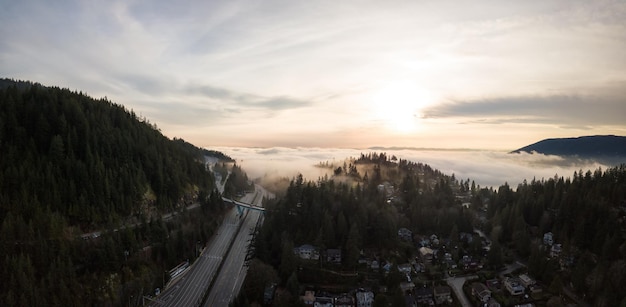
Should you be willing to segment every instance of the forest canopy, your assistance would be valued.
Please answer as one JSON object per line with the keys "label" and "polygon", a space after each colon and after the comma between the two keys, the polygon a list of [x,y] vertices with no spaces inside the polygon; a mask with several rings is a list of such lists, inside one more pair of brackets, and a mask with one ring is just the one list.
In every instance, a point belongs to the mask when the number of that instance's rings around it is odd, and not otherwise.
{"label": "forest canopy", "polygon": [[66,217],[69,225],[79,225],[85,229],[104,224],[134,214],[143,214],[147,207],[154,205],[161,211],[168,211],[177,206],[184,195],[197,193],[199,189],[210,190],[213,186],[212,178],[205,168],[203,156],[206,152],[180,139],[169,140],[157,128],[131,111],[104,98],[96,100],[83,94],[64,89],[23,82],[10,82],[4,79],[0,91],[0,147],[4,156],[0,163],[0,219],[4,219],[9,212],[14,216],[20,216],[28,223],[42,209]]}
{"label": "forest canopy", "polygon": [[[223,213],[224,205],[216,191],[213,177],[205,164],[208,159],[229,162],[231,158],[219,152],[201,149],[180,139],[169,140],[152,123],[106,98],[94,99],[82,93],[34,83],[0,79],[0,200],[0,274],[6,282],[0,283],[0,301],[9,306],[58,306],[121,305],[137,300],[165,284],[164,270],[188,259],[193,260],[202,244],[208,241]],[[179,211],[179,219],[162,220],[163,213]],[[197,204],[194,214],[187,213],[186,209],[192,202]]]}

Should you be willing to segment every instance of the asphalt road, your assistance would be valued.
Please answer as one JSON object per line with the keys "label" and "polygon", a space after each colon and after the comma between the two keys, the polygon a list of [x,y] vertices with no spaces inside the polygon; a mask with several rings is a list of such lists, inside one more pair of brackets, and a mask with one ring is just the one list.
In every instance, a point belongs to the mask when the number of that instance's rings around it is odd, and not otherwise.
{"label": "asphalt road", "polygon": [[226,215],[224,221],[219,228],[216,234],[209,243],[200,256],[188,270],[163,292],[159,296],[153,306],[198,306],[201,302],[209,286],[211,281],[215,276],[229,246],[237,231],[240,220],[237,215],[237,211],[234,207]]}
{"label": "asphalt road", "polygon": [[[210,307],[216,307],[227,306],[239,292],[245,278],[248,269],[244,265],[245,259],[249,242],[252,237],[252,233],[262,213],[255,210],[245,210],[248,212],[242,220],[242,226],[234,241],[230,251],[228,255],[225,259],[221,270],[216,278],[215,282],[204,305]],[[248,194],[240,201],[261,206],[263,197],[266,197],[266,191],[259,186],[256,186],[255,192]]]}
{"label": "asphalt road", "polygon": [[451,277],[446,280],[449,286],[451,287],[459,301],[460,305],[463,307],[472,307],[471,303],[468,299],[463,291],[462,287],[465,282],[471,280],[476,279],[479,277],[472,274],[472,276]]}

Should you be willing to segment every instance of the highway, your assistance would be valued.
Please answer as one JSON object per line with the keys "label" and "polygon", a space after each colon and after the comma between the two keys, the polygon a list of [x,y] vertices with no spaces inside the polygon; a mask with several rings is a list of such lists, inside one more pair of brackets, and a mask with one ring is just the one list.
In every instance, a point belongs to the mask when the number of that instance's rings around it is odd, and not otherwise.
{"label": "highway", "polygon": [[[247,267],[244,266],[245,259],[249,242],[252,237],[252,233],[256,225],[260,218],[262,223],[262,213],[256,210],[246,210],[247,214],[242,222],[243,224],[233,243],[228,255],[224,260],[223,266],[219,273],[204,305],[210,307],[215,307],[228,306],[231,301],[239,293],[247,272]],[[261,187],[257,185],[254,193],[249,194],[245,196],[252,196],[252,199],[242,199],[242,201],[257,206],[261,206],[263,198],[269,194]]]}
{"label": "highway", "polygon": [[[214,279],[213,291],[209,295],[206,306],[227,306],[233,296],[239,292],[246,272],[243,266],[251,233],[261,213],[255,210],[246,210],[243,217],[239,217],[236,208],[232,208],[226,215],[224,221],[214,236],[198,258],[185,273],[175,279],[169,287],[153,300],[151,306],[199,306]],[[260,205],[266,193],[261,187],[257,186],[255,192],[246,194],[240,201]],[[226,254],[232,243],[230,254]],[[218,271],[223,262],[223,267]]]}
{"label": "highway", "polygon": [[158,296],[153,306],[198,306],[201,302],[209,286],[211,281],[215,276],[229,246],[237,231],[240,220],[237,214],[237,210],[233,208],[227,213],[223,222],[216,233],[200,256],[182,276],[177,278],[178,280]]}

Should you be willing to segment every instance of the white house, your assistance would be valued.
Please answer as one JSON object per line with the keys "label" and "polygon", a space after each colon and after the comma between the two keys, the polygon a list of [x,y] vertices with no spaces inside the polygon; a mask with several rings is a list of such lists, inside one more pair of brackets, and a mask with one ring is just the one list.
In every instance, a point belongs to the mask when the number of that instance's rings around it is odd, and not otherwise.
{"label": "white house", "polygon": [[302,246],[294,248],[294,254],[298,255],[301,259],[312,260],[319,260],[319,252],[316,247],[315,248],[314,246],[307,244],[302,245]]}
{"label": "white house", "polygon": [[525,290],[525,289],[518,278],[507,278],[504,282],[505,287],[509,292],[511,295],[515,296],[519,295],[524,294]]}
{"label": "white house", "polygon": [[434,253],[432,249],[427,247],[422,247],[418,249],[423,261],[429,263],[431,262],[433,257],[433,253]]}
{"label": "white house", "polygon": [[522,274],[518,277],[522,285],[527,288],[536,283],[535,280],[528,275],[526,274]]}
{"label": "white house", "polygon": [[553,240],[553,236],[552,232],[546,232],[543,237],[543,241],[544,245],[551,246],[552,246],[554,242]]}

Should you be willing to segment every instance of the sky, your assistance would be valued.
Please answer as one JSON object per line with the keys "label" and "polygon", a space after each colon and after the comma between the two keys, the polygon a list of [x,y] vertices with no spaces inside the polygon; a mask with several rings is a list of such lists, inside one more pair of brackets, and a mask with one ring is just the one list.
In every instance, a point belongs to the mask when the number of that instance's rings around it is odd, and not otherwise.
{"label": "sky", "polygon": [[0,0],[0,77],[28,80],[83,92],[97,98],[106,97],[156,124],[166,136],[182,138],[198,146],[356,148],[377,146],[427,148],[457,148],[513,150],[546,138],[615,134],[626,135],[626,1],[489,1],[485,0],[425,1],[277,1],[197,0],[175,1],[110,0],[11,1]]}

